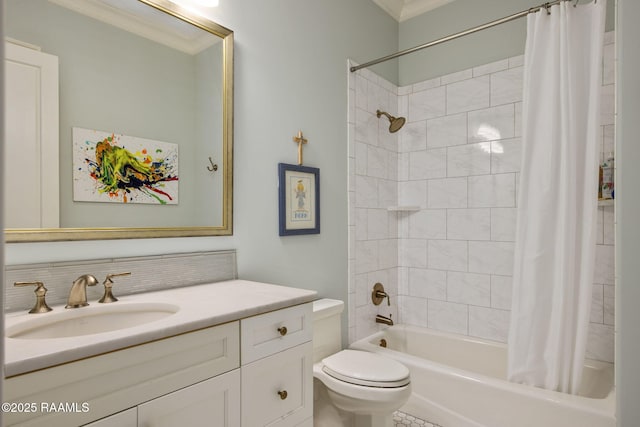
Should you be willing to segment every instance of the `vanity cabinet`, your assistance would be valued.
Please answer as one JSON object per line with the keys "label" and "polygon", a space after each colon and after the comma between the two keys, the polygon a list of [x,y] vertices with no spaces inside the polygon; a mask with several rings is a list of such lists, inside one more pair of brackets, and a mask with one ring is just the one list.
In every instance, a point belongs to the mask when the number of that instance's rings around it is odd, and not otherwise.
{"label": "vanity cabinet", "polygon": [[21,402],[76,403],[81,410],[65,412],[4,413],[4,425],[55,426],[126,427],[227,426],[231,427],[280,426],[312,426],[312,303],[307,303],[195,331],[8,378],[5,382],[5,402]]}
{"label": "vanity cabinet", "polygon": [[127,410],[126,410],[99,420],[88,424],[83,427],[137,427],[137,408],[132,408]]}
{"label": "vanity cabinet", "polygon": [[215,426],[224,427],[234,427],[240,425],[240,371],[237,369],[232,371],[166,395],[138,406],[138,412],[137,427],[174,427],[178,426],[201,427]]}
{"label": "vanity cabinet", "polygon": [[241,370],[242,420],[242,427],[276,426],[280,427],[306,425],[312,425],[313,408],[312,361],[312,304],[306,304],[252,317],[241,321],[241,354],[242,366]]}

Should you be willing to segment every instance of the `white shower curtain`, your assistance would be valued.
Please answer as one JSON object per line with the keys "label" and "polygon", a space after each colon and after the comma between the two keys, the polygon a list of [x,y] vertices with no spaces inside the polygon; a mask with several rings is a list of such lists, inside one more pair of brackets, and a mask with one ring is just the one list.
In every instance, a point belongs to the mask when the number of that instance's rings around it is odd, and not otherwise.
{"label": "white shower curtain", "polygon": [[509,338],[508,377],[512,381],[570,393],[578,393],[585,355],[590,313],[596,238],[600,113],[601,64],[606,0],[596,2],[575,7],[573,2],[564,2],[556,6],[528,15],[524,67],[522,162],[519,189],[514,267],[512,311]]}

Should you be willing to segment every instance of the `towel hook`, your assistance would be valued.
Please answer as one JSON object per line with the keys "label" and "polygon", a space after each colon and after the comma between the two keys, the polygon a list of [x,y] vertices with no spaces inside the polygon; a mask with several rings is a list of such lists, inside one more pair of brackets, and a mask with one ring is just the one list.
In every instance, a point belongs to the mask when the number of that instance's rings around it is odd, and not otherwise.
{"label": "towel hook", "polygon": [[207,166],[207,170],[208,170],[211,172],[217,171],[218,169],[218,165],[214,163],[211,157],[211,156],[208,157],[210,164],[210,166]]}

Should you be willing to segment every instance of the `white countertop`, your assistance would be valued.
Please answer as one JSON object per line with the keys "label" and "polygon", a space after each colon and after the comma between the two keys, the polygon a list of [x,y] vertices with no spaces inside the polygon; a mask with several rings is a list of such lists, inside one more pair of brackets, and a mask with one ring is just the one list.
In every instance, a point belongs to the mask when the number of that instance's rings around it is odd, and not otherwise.
{"label": "white countertop", "polygon": [[[156,303],[164,303],[177,305],[181,308],[177,313],[159,320],[133,327],[103,333],[62,338],[46,339],[21,339],[5,338],[5,373],[7,377],[16,375],[164,338],[187,332],[233,321],[295,305],[313,301],[317,298],[317,292],[308,290],[242,280],[228,281],[118,297],[119,301],[111,304]],[[62,306],[52,306],[53,311],[42,314],[29,314],[25,312],[9,313],[5,314],[5,329],[35,317],[43,318],[66,309]],[[89,306],[72,310],[90,310],[94,307],[105,306],[94,301],[89,301]]]}

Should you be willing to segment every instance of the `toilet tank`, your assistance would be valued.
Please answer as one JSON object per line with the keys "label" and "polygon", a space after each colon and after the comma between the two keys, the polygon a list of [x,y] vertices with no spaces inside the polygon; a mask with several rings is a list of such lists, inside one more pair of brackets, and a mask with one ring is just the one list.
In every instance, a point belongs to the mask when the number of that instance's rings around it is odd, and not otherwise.
{"label": "toilet tank", "polygon": [[313,361],[315,363],[332,354],[336,353],[342,349],[341,339],[341,314],[344,308],[344,302],[339,300],[327,299],[321,299],[313,302]]}

